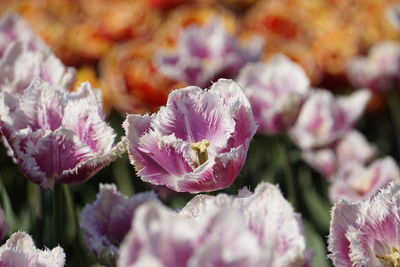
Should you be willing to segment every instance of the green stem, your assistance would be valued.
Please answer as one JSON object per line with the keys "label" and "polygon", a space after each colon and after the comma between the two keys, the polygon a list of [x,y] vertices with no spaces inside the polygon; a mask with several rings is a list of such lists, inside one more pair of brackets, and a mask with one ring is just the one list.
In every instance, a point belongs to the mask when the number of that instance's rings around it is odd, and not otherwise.
{"label": "green stem", "polygon": [[53,207],[53,245],[56,246],[63,243],[62,240],[63,235],[64,231],[64,216],[63,209],[64,211],[63,202],[63,190],[62,185],[58,184],[55,184],[53,191],[52,198],[53,204],[52,209]]}
{"label": "green stem", "polygon": [[290,149],[288,144],[286,140],[281,140],[279,147],[281,157],[282,157],[285,182],[287,193],[287,197],[294,207],[296,208],[296,191],[294,177],[292,168],[291,164],[292,162],[289,156],[288,150]]}
{"label": "green stem", "polygon": [[42,240],[43,244],[50,248],[51,247],[52,247],[55,242],[54,237],[54,225],[52,222],[52,205],[53,193],[54,192],[50,191],[41,190],[41,201],[42,205],[41,210],[41,214],[40,218],[41,218],[38,223],[42,225],[38,226],[41,228],[40,231],[40,236],[42,236]]}
{"label": "green stem", "polygon": [[70,226],[71,231],[70,233],[72,238],[75,239],[76,236],[79,231],[79,223],[78,219],[76,215],[76,208],[74,204],[73,196],[69,186],[67,185],[63,185],[63,189],[64,193],[67,211],[68,223]]}
{"label": "green stem", "polygon": [[387,101],[389,106],[389,110],[392,124],[395,134],[395,140],[397,151],[397,155],[400,156],[400,103],[399,98],[396,92],[389,92],[386,96]]}

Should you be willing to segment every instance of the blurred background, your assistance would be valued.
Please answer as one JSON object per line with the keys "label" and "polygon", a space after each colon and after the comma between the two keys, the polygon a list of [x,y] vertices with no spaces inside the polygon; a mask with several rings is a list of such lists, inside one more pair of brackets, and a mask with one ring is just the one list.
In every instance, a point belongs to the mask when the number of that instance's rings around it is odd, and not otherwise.
{"label": "blurred background", "polygon": [[[121,124],[126,113],[144,113],[157,111],[160,106],[165,104],[169,91],[188,85],[183,81],[175,80],[162,74],[154,62],[154,57],[158,50],[176,48],[181,31],[191,25],[204,25],[217,17],[221,18],[228,31],[244,43],[254,36],[258,36],[264,40],[262,60],[266,62],[275,54],[282,53],[299,63],[305,70],[314,87],[322,87],[339,94],[347,94],[358,87],[348,75],[348,62],[359,56],[365,56],[373,45],[386,40],[399,41],[400,33],[387,11],[398,1],[387,0],[159,0],[0,0],[0,15],[10,12],[17,12],[30,22],[33,28],[53,49],[56,55],[67,65],[77,68],[77,85],[87,80],[102,91],[104,99],[104,107],[109,122],[119,135],[123,135]],[[257,135],[251,145],[245,166],[235,184],[224,192],[235,194],[240,187],[247,186],[253,189],[262,180],[279,185],[286,197],[301,214],[305,224],[309,247],[315,250],[314,266],[331,266],[326,257],[326,237],[328,233],[331,205],[327,196],[327,181],[302,161],[300,152],[286,136],[265,136]],[[193,195],[173,192],[163,187],[152,187],[135,176],[135,172],[126,155],[104,169],[84,184],[71,187],[71,194],[65,191],[65,204],[66,234],[60,245],[66,250],[68,266],[95,266],[95,259],[86,249],[75,219],[85,204],[94,201],[100,183],[116,183],[120,191],[128,195],[151,189],[155,190],[163,201],[174,208],[181,208]],[[22,176],[18,171],[17,167],[2,148],[0,158],[1,202],[10,226],[9,233],[22,229],[32,234],[38,246],[43,247],[49,238],[42,229],[47,219],[42,205],[40,189]],[[373,96],[364,117],[357,126],[370,142],[376,144],[379,155],[392,155],[398,163],[400,142],[400,109],[396,84],[389,93],[372,89]],[[77,209],[70,209],[71,203],[76,203]]]}

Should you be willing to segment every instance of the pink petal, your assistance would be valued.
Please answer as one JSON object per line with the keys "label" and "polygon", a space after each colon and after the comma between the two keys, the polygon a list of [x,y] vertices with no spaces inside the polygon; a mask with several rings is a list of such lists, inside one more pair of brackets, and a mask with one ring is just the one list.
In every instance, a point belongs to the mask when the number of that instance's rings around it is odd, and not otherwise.
{"label": "pink petal", "polygon": [[152,192],[141,193],[129,198],[118,192],[115,185],[104,185],[100,184],[100,189],[95,202],[91,204],[86,205],[81,214],[81,226],[83,230],[86,243],[91,252],[95,254],[98,259],[104,263],[114,263],[118,255],[118,248],[123,239],[128,232],[131,226],[131,222],[138,207],[144,203],[151,200],[156,200],[156,195]]}
{"label": "pink petal", "polygon": [[57,267],[61,267],[65,265],[65,254],[62,248],[58,246],[50,250],[46,248],[45,250],[40,250],[36,248],[32,239],[29,235],[23,232],[17,232],[10,237],[5,244],[0,247],[0,266],[30,266]]}

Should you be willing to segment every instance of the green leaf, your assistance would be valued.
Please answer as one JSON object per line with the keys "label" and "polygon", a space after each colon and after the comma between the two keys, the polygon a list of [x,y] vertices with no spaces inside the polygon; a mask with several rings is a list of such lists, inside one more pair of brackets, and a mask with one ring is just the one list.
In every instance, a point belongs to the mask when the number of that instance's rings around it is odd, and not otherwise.
{"label": "green leaf", "polygon": [[330,210],[331,206],[329,202],[318,193],[313,183],[312,182],[312,178],[310,172],[308,168],[300,168],[299,175],[299,183],[302,193],[303,198],[305,203],[304,203],[308,213],[310,214],[312,220],[319,229],[324,232],[328,231],[330,223]]}
{"label": "green leaf", "polygon": [[326,267],[331,266],[327,257],[326,245],[324,241],[319,234],[315,231],[313,227],[310,223],[303,219],[303,220],[305,227],[306,239],[306,243],[307,249],[312,251],[314,254],[313,260],[312,262],[312,266],[319,267]]}

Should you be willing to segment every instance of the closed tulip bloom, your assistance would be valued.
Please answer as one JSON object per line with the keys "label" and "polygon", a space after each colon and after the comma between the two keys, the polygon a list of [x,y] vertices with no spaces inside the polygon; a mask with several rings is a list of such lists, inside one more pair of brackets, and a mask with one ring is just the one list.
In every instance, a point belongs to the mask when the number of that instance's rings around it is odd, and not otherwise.
{"label": "closed tulip bloom", "polygon": [[122,267],[133,266],[151,266],[174,266],[208,266],[216,267],[229,266],[242,267],[269,266],[273,267],[282,266],[304,266],[307,262],[305,250],[305,242],[299,217],[275,186],[264,183],[259,185],[253,193],[244,188],[237,197],[220,194],[216,196],[199,195],[194,198],[178,213],[172,211],[157,203],[148,203],[139,208],[132,222],[132,227],[124,242],[121,246],[118,266]]}
{"label": "closed tulip bloom", "polygon": [[328,242],[329,256],[335,266],[399,266],[400,262],[400,243],[399,239],[400,219],[400,187],[399,183],[391,183],[371,199],[357,202],[342,200],[335,205],[332,211],[332,217]]}
{"label": "closed tulip bloom", "polygon": [[304,150],[326,146],[331,144],[344,136],[347,132],[351,130],[363,112],[371,94],[366,90],[358,90],[349,96],[335,97],[331,92],[324,90],[315,90],[305,102],[302,107],[296,123],[290,131],[290,135],[292,139],[298,146]]}
{"label": "closed tulip bloom", "polygon": [[83,231],[86,244],[92,253],[94,253],[99,261],[103,264],[109,266],[115,266],[115,261],[118,255],[118,249],[120,244],[130,228],[132,219],[137,208],[148,201],[157,199],[156,193],[152,192],[140,193],[130,198],[125,196],[119,192],[114,184],[100,184],[100,190],[94,203],[86,205],[81,214],[80,224]]}
{"label": "closed tulip bloom", "polygon": [[237,81],[243,89],[251,104],[254,116],[259,126],[258,132],[268,134],[275,134],[283,132],[293,125],[300,110],[301,105],[309,92],[310,82],[306,74],[300,66],[292,61],[284,55],[277,55],[268,63],[248,63],[240,72]]}
{"label": "closed tulip bloom", "polygon": [[82,183],[88,179],[104,166],[116,158],[124,151],[123,144],[114,146],[115,135],[113,130],[104,120],[101,100],[89,83],[83,83],[76,93],[65,91],[64,88],[36,80],[25,91],[22,97],[16,97],[6,92],[0,93],[0,129],[3,136],[3,140],[13,158],[18,164],[22,172],[28,179],[46,189],[52,189],[55,183]]}
{"label": "closed tulip bloom", "polygon": [[333,204],[342,198],[349,201],[364,200],[373,196],[383,187],[393,181],[397,181],[400,182],[400,171],[395,161],[390,156],[382,159],[374,161],[371,165],[365,166],[355,163],[347,165],[344,169],[340,170],[337,174],[332,177],[332,183],[329,189],[329,196]]}
{"label": "closed tulip bloom", "polygon": [[51,267],[61,267],[65,265],[65,254],[62,248],[58,246],[51,250],[47,249],[43,250],[37,249],[31,237],[27,233],[21,232],[17,232],[12,235],[6,242],[5,244],[0,247],[0,266],[11,266],[26,267],[30,266]]}
{"label": "closed tulip bloom", "polygon": [[168,77],[179,81],[183,81],[190,85],[205,87],[209,86],[211,82],[215,81],[219,78],[235,78],[241,69],[247,62],[256,61],[260,58],[263,46],[263,41],[258,38],[253,38],[247,46],[241,45],[238,40],[227,31],[223,24],[222,19],[216,18],[209,23],[201,26],[196,25],[190,26],[183,30],[179,39],[177,48],[171,51],[165,50],[159,52],[155,58],[158,67],[161,73]]}
{"label": "closed tulip bloom", "polygon": [[131,161],[142,180],[158,185],[165,185],[173,190],[192,193],[217,190],[225,188],[232,184],[244,164],[249,144],[257,128],[249,103],[239,86],[231,80],[220,79],[209,90],[204,90],[198,87],[189,87],[171,92],[166,107],[162,107],[158,112],[152,115],[128,115],[123,125],[128,139],[128,150]]}

